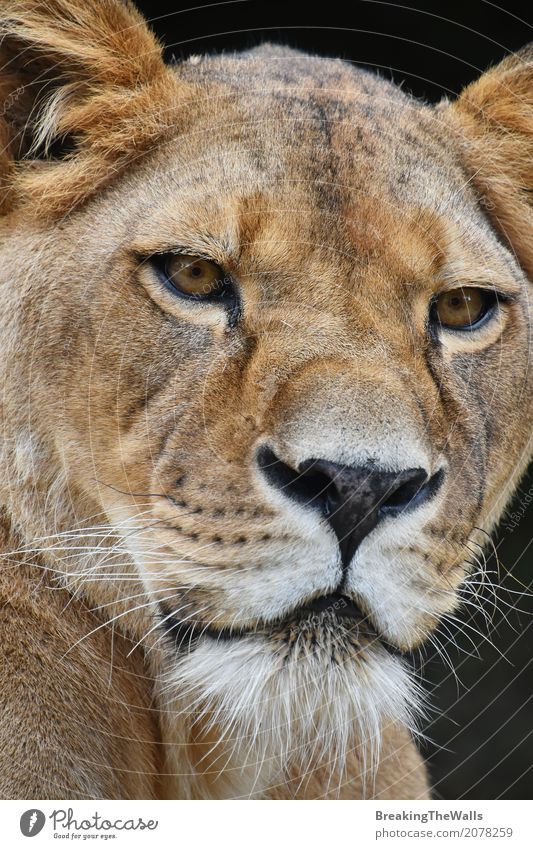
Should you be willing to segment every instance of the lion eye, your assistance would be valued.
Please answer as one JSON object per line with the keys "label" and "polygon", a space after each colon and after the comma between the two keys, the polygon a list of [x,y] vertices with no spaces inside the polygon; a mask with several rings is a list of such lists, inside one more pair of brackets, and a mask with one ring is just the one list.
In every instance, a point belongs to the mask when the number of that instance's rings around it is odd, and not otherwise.
{"label": "lion eye", "polygon": [[497,299],[493,293],[484,289],[472,287],[464,287],[445,292],[438,296],[434,302],[432,312],[433,317],[442,327],[459,330],[469,330],[475,328],[492,310]]}
{"label": "lion eye", "polygon": [[213,261],[190,254],[173,252],[162,252],[144,256],[140,255],[141,262],[148,261],[159,282],[170,293],[183,299],[223,307],[227,315],[229,329],[236,326],[241,315],[242,305],[240,291],[232,277]]}
{"label": "lion eye", "polygon": [[165,261],[165,275],[174,288],[183,295],[198,299],[205,299],[222,298],[227,294],[227,283],[221,268],[212,261],[188,255],[168,254]]}

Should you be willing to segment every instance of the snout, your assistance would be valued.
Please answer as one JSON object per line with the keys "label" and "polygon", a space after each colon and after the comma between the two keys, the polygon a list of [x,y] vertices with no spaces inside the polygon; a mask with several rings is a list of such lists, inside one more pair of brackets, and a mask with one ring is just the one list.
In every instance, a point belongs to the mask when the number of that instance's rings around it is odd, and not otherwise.
{"label": "snout", "polygon": [[[423,639],[436,625],[441,615],[454,605],[449,582],[444,588],[438,558],[448,556],[453,564],[459,560],[458,549],[434,544],[440,528],[445,534],[449,468],[445,455],[433,438],[428,424],[432,413],[424,411],[409,375],[362,362],[334,368],[330,359],[325,367],[319,360],[291,377],[279,391],[272,404],[268,425],[256,445],[254,457],[255,477],[265,499],[275,506],[283,524],[299,532],[303,543],[309,536],[311,526],[338,549],[336,579],[321,587],[323,594],[342,594],[353,600],[388,642],[406,649]],[[303,555],[293,559],[291,566],[295,581]],[[438,405],[431,424],[438,425]]]}

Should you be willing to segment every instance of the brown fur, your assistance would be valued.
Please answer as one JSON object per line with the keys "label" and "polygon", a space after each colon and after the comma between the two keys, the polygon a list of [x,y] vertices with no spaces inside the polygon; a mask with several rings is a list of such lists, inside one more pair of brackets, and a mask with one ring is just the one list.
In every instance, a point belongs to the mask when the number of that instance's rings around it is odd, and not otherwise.
{"label": "brown fur", "polygon": [[[439,507],[409,539],[398,540],[374,562],[358,561],[350,591],[391,642],[403,650],[418,645],[457,603],[456,591],[497,522],[531,455],[530,294],[526,273],[533,274],[531,232],[532,71],[529,51],[512,57],[468,88],[458,102],[433,109],[412,100],[390,84],[346,64],[267,46],[242,56],[196,59],[168,69],[153,38],[131,5],[112,0],[0,1],[4,69],[0,315],[2,382],[0,468],[4,563],[2,574],[3,715],[0,724],[0,792],[7,797],[209,798],[254,793],[263,798],[427,798],[428,781],[408,731],[393,720],[384,722],[380,762],[373,778],[364,778],[362,747],[355,745],[340,767],[321,756],[308,764],[289,758],[276,779],[251,777],[215,721],[168,687],[177,665],[175,648],[157,627],[156,603],[182,591],[198,622],[212,626],[257,625],[314,594],[333,591],[333,542],[318,528],[300,524],[262,487],[253,451],[266,438],[289,465],[333,452],[337,461],[349,464],[356,448],[370,460],[423,455],[433,471],[444,458],[447,473]],[[238,281],[243,299],[242,317],[232,332],[221,309],[180,302],[158,285],[143,258],[177,246],[211,258]],[[433,344],[425,328],[429,301],[446,284],[469,285],[484,280],[511,296],[501,318],[479,336]],[[370,643],[343,660],[364,675]]]}

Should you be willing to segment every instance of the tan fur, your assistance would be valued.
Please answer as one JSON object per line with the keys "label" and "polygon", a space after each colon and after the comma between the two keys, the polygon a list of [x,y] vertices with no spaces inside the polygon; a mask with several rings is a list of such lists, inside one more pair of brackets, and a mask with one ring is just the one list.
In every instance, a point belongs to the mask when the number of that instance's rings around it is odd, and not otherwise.
{"label": "tan fur", "polygon": [[[129,656],[131,644],[119,631],[113,635],[100,629],[76,646],[80,636],[95,630],[102,622],[46,576],[38,565],[26,563],[20,555],[4,557],[0,574],[2,669],[0,744],[2,755],[0,794],[1,798],[157,798],[162,759],[157,718],[151,704],[151,686],[140,653]],[[12,550],[18,543],[4,519],[1,527],[2,551]]]}
{"label": "tan fur", "polygon": [[[0,282],[2,597],[2,718],[0,722],[0,792],[7,797],[210,798],[427,798],[430,786],[411,736],[414,695],[402,662],[389,656],[380,641],[361,634],[358,644],[333,631],[328,646],[299,640],[296,659],[287,634],[270,628],[307,599],[335,591],[341,575],[337,541],[323,521],[270,488],[255,464],[255,450],[266,440],[292,468],[311,456],[349,465],[443,469],[444,485],[432,503],[402,519],[384,522],[363,541],[347,571],[346,589],[389,643],[403,650],[419,645],[458,604],[457,590],[480,562],[488,533],[495,526],[531,455],[530,315],[532,78],[530,52],[515,55],[468,88],[458,102],[430,109],[384,81],[344,63],[272,47],[165,67],[157,43],[131,5],[113,0],[0,0],[3,68]],[[242,315],[232,328],[222,308],[187,302],[170,294],[151,272],[147,257],[179,247],[211,259],[238,282]],[[444,287],[481,283],[501,289],[510,299],[483,331],[433,340],[427,330],[428,303]],[[160,624],[166,610],[210,628],[250,627],[255,634],[223,643],[203,634],[194,645],[175,646]]]}
{"label": "tan fur", "polygon": [[467,87],[451,111],[462,132],[463,156],[480,191],[482,201],[495,225],[513,249],[529,275],[533,277],[533,208],[531,197],[533,178],[533,47],[528,45],[485,74],[479,81]]}

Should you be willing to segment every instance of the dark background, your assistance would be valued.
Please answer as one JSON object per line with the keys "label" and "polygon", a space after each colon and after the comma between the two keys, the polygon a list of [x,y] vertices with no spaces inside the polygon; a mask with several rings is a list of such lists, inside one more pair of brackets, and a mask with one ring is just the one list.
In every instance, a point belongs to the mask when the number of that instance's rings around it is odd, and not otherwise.
{"label": "dark background", "polygon": [[[239,50],[269,40],[321,54],[339,56],[374,69],[426,100],[438,101],[444,94],[452,98],[463,86],[508,53],[533,40],[533,16],[525,3],[504,2],[505,8],[480,0],[391,3],[372,0],[331,0],[319,4],[264,2],[240,0],[222,3],[194,3],[193,9],[176,2],[141,2],[137,4],[166,45],[168,58],[179,59],[193,53]],[[493,620],[488,625],[481,615],[460,614],[461,624],[438,634],[455,672],[430,649],[422,671],[430,695],[431,715],[424,731],[431,741],[423,744],[437,798],[533,798],[533,597],[523,593],[533,585],[533,475],[528,476],[509,511],[521,516],[517,528],[509,529],[511,522],[503,523],[495,539],[499,564],[494,555],[488,561],[489,578],[501,584],[495,601],[489,588],[482,592],[485,612]]]}

